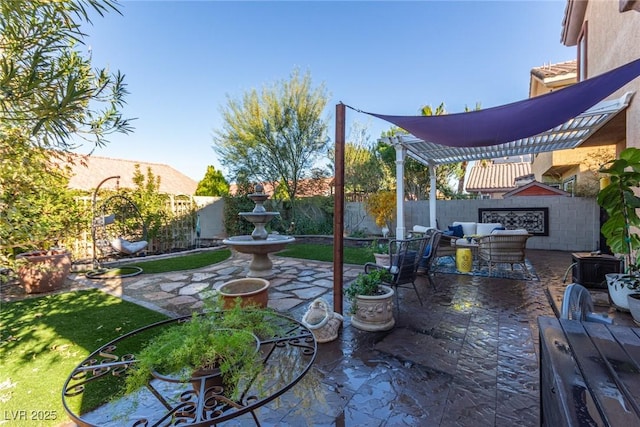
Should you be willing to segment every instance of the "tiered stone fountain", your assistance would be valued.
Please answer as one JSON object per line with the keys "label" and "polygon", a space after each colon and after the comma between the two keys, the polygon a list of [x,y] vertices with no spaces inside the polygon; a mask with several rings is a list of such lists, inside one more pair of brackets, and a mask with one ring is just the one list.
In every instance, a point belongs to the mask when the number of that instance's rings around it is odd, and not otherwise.
{"label": "tiered stone fountain", "polygon": [[242,212],[238,215],[252,223],[255,227],[251,235],[233,236],[223,240],[223,243],[242,253],[253,254],[252,260],[249,266],[247,277],[269,277],[273,275],[273,265],[268,253],[280,251],[288,244],[294,242],[296,239],[290,236],[275,234],[269,234],[265,228],[266,224],[279,214],[279,212],[267,212],[262,203],[267,200],[269,196],[264,193],[263,185],[257,184],[253,193],[247,196],[256,204],[252,212]]}

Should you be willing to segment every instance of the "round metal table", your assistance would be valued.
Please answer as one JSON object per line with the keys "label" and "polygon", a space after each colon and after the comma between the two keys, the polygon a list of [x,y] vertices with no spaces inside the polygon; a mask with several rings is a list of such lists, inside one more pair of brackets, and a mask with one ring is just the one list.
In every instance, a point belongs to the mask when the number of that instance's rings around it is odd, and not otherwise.
{"label": "round metal table", "polygon": [[272,336],[259,339],[259,349],[263,362],[263,368],[256,378],[245,378],[239,386],[238,398],[234,399],[222,388],[198,394],[189,380],[154,378],[145,388],[129,394],[123,392],[127,370],[136,364],[135,354],[144,343],[168,327],[189,320],[189,316],[159,322],[126,334],[102,346],[91,354],[73,370],[63,386],[62,398],[65,411],[76,424],[83,426],[170,426],[177,425],[210,426],[250,412],[256,424],[260,424],[254,410],[282,395],[302,379],[312,366],[317,353],[317,344],[311,331],[294,319],[274,312],[270,317],[277,332]]}

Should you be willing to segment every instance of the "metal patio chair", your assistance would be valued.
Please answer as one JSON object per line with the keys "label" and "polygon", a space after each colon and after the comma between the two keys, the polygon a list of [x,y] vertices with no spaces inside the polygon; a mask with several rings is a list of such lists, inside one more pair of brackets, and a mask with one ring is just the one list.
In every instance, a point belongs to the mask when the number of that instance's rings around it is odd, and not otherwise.
{"label": "metal patio chair", "polygon": [[[429,239],[426,245],[424,253],[419,265],[417,274],[426,276],[435,291],[436,288],[433,278],[435,274],[435,266],[440,255],[440,250],[443,239],[443,232],[440,230],[432,228],[417,226],[414,227],[411,233],[411,237],[426,237]],[[446,244],[451,245],[448,241]]]}

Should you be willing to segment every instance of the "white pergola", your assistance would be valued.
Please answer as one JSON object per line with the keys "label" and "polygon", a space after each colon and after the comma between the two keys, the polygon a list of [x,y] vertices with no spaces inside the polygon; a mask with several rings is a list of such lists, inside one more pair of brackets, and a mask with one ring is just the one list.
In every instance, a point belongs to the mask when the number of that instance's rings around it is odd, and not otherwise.
{"label": "white pergola", "polygon": [[396,236],[406,236],[404,217],[404,163],[407,155],[428,166],[430,170],[431,187],[430,194],[430,227],[436,227],[436,169],[438,165],[467,161],[514,156],[575,148],[581,145],[603,126],[628,106],[633,96],[634,92],[628,92],[616,99],[601,101],[583,113],[549,130],[530,137],[492,146],[480,147],[452,147],[440,145],[419,139],[411,135],[403,135],[381,139],[395,147],[396,152],[397,200],[397,219]]}

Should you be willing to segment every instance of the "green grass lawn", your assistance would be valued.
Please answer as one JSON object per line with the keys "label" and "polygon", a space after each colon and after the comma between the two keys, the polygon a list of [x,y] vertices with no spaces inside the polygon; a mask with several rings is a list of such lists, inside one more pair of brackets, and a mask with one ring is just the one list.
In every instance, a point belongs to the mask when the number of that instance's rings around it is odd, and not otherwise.
{"label": "green grass lawn", "polygon": [[227,249],[212,251],[206,251],[192,254],[182,255],[150,261],[146,261],[142,262],[138,261],[127,265],[128,266],[137,266],[142,268],[144,273],[153,274],[174,271],[189,270],[203,267],[226,260],[231,256],[231,251]]}
{"label": "green grass lawn", "polygon": [[[95,290],[89,290],[38,297],[10,303],[3,303],[0,312],[0,401],[2,409],[2,422],[8,417],[26,415],[26,420],[15,419],[25,425],[55,426],[63,422],[67,417],[62,405],[61,396],[63,384],[75,366],[97,348],[115,338],[137,328],[165,319],[164,315]],[[43,414],[49,414],[49,421],[31,418],[39,414],[31,411],[39,411]],[[82,402],[82,406],[92,406],[92,402]]]}
{"label": "green grass lawn", "polygon": [[[278,256],[297,258],[330,262],[333,261],[333,245],[313,244],[295,243],[289,245],[282,251],[277,253]],[[375,260],[368,248],[362,248],[344,247],[343,258],[343,262],[347,264],[363,265],[367,262],[374,262]]]}

